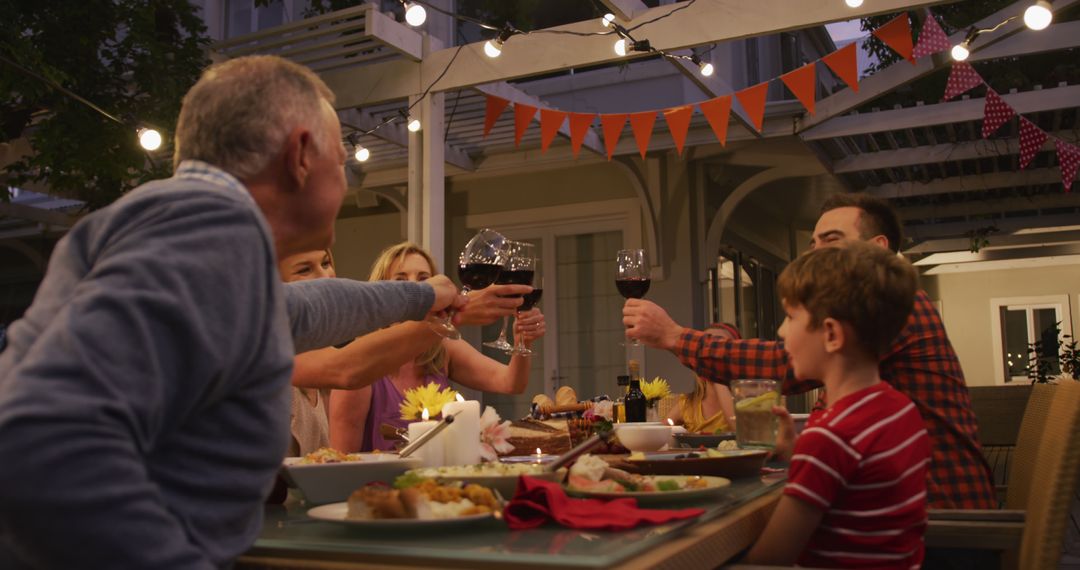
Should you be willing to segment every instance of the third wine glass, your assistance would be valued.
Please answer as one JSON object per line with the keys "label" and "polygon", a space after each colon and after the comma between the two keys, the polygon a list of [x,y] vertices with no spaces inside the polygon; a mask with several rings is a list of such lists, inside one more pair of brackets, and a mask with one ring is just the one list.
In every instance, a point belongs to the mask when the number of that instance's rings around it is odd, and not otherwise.
{"label": "third wine glass", "polygon": [[[616,263],[617,269],[615,283],[620,294],[627,299],[642,299],[649,289],[651,282],[650,269],[646,252],[642,249],[624,249],[617,252]],[[640,342],[636,338],[630,343],[634,346],[640,346]]]}

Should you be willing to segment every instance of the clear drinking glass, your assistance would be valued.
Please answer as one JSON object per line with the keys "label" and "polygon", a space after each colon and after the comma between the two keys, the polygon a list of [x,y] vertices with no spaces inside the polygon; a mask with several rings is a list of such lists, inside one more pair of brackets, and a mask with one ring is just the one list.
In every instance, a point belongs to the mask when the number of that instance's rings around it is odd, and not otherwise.
{"label": "clear drinking glass", "polygon": [[[515,257],[534,257],[534,246],[530,243],[508,240],[506,249],[507,253],[508,265],[499,275],[494,284],[522,284],[531,285],[533,278],[532,272],[513,269]],[[497,340],[484,342],[483,346],[497,349],[510,354],[515,347],[507,341],[507,332],[509,316],[505,316]]]}
{"label": "clear drinking glass", "polygon": [[[615,284],[620,294],[627,299],[640,299],[644,297],[650,286],[651,282],[650,269],[647,255],[644,249],[625,249],[618,251],[616,259],[616,273]],[[629,344],[636,347],[640,346],[640,342],[635,339]]]}
{"label": "clear drinking glass", "polygon": [[[472,290],[480,290],[492,284],[498,277],[506,261],[506,251],[507,239],[498,232],[486,228],[479,231],[466,245],[459,259],[458,275],[463,285],[462,293],[466,295]],[[452,323],[453,311],[449,311],[445,318],[429,322],[434,331],[444,337],[452,339],[460,339],[460,333]]]}
{"label": "clear drinking glass", "polygon": [[775,447],[779,423],[778,418],[772,411],[773,406],[779,406],[781,401],[778,381],[766,379],[739,379],[731,382],[731,389],[735,404],[736,430],[736,441],[740,448],[748,448],[771,449]]}
{"label": "clear drinking glass", "polygon": [[[533,290],[524,296],[523,304],[518,307],[515,318],[519,317],[521,312],[528,311],[535,307],[540,302],[543,291],[543,279],[539,258],[533,257],[516,257],[518,266],[529,272],[530,280],[528,284],[533,286]],[[511,353],[526,356],[533,354],[533,351],[526,347],[522,335],[515,334],[515,345]],[[511,264],[516,263],[513,258]]]}

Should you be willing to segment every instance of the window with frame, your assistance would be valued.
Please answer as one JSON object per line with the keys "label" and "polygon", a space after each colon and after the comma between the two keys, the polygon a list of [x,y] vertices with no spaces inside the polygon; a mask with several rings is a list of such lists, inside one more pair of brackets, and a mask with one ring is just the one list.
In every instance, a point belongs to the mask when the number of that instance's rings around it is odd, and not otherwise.
{"label": "window with frame", "polygon": [[[1033,356],[1029,351],[1032,343],[1041,342],[1049,354],[1056,354],[1059,335],[1071,334],[1071,313],[1068,295],[1051,295],[1051,296],[991,299],[991,310],[995,363],[995,383],[1029,382],[1027,368]],[[1057,358],[1051,358],[1046,361],[1051,375],[1060,374],[1060,365]]]}

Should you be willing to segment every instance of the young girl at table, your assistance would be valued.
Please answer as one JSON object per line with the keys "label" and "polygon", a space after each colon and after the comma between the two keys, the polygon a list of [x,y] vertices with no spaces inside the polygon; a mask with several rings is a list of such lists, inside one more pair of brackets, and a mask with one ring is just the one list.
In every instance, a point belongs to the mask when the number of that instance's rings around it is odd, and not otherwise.
{"label": "young girl at table", "polygon": [[827,408],[814,412],[791,450],[794,430],[790,415],[780,406],[773,409],[782,421],[776,454],[792,461],[782,496],[765,529],[743,562],[750,564],[798,565],[816,567],[865,567],[906,569],[919,567],[924,555],[922,536],[926,526],[926,469],[930,459],[929,440],[921,415],[912,401],[879,378],[878,357],[901,331],[913,307],[916,278],[912,265],[886,250],[860,241],[837,246],[815,249],[792,262],[779,277],[778,289],[786,315],[779,331],[796,378],[819,378],[824,382]]}
{"label": "young girl at table", "polygon": [[[381,428],[384,424],[397,428],[406,427],[408,422],[400,418],[400,405],[407,390],[433,382],[441,386],[449,386],[450,378],[466,387],[488,392],[516,395],[525,391],[529,380],[530,357],[517,354],[511,356],[509,364],[505,365],[482,354],[464,340],[452,340],[439,337],[424,323],[402,323],[383,330],[393,333],[397,329],[406,331],[406,339],[380,342],[388,351],[395,348],[391,343],[406,344],[412,347],[411,354],[397,358],[395,367],[369,386],[358,390],[334,391],[331,400],[331,445],[342,451],[393,450],[393,442],[382,438]],[[370,280],[402,280],[423,281],[435,273],[435,264],[430,254],[416,244],[404,242],[383,250],[373,265]],[[514,326],[514,336],[520,335],[528,347],[545,333],[545,320],[540,310],[535,308],[521,313]]]}
{"label": "young girl at table", "polygon": [[[668,419],[678,425],[682,425],[691,433],[712,433],[734,431],[735,427],[734,405],[732,395],[728,387],[722,384],[711,382],[699,376],[695,376],[695,385],[693,393],[680,395],[677,404],[670,414]],[[738,331],[733,325],[726,323],[713,323],[703,331],[710,335],[728,339],[741,339]]]}

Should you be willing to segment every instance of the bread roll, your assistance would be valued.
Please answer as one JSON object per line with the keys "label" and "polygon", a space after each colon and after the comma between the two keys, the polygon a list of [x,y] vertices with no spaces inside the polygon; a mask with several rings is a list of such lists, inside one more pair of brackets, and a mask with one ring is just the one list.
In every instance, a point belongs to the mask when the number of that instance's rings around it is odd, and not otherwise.
{"label": "bread roll", "polygon": [[572,387],[564,386],[558,389],[556,393],[555,402],[555,406],[565,406],[578,403],[578,399],[575,391]]}
{"label": "bread roll", "polygon": [[538,407],[542,409],[546,408],[550,408],[554,406],[554,401],[550,397],[545,394],[538,394],[532,399],[532,403],[537,404]]}

